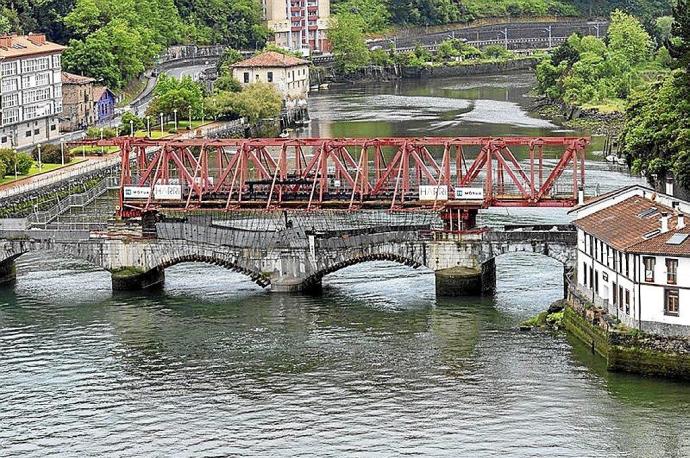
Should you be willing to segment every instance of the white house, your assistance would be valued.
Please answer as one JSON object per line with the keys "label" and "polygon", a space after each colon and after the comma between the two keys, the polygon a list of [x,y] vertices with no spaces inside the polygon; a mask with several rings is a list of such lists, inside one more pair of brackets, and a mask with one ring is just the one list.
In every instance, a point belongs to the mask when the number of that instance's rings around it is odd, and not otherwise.
{"label": "white house", "polygon": [[305,60],[272,51],[267,51],[232,65],[232,75],[244,86],[257,82],[272,83],[278,90],[286,101],[306,99],[309,91],[309,62]]}
{"label": "white house", "polygon": [[631,186],[604,195],[574,209],[578,238],[577,283],[581,292],[629,327],[665,335],[690,335],[690,228],[686,217],[690,212],[690,204],[642,186]]}

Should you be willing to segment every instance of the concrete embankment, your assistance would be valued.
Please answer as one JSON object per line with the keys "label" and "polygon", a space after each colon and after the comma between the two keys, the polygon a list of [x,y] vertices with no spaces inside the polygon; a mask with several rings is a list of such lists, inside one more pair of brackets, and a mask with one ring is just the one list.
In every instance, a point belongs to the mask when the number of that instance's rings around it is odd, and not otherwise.
{"label": "concrete embankment", "polygon": [[671,337],[649,334],[625,328],[619,325],[603,310],[586,301],[571,289],[569,293],[568,304],[564,311],[563,323],[566,330],[588,346],[592,351],[605,359],[607,370],[635,373],[646,375],[685,379],[690,379],[690,340],[682,337]]}

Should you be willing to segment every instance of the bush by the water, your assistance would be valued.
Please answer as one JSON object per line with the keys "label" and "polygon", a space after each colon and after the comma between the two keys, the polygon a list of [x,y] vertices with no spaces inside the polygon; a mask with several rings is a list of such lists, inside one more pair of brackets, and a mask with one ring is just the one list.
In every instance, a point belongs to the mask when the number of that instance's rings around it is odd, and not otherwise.
{"label": "bush by the water", "polygon": [[[101,135],[101,128],[94,127],[90,127],[87,131],[87,138],[94,139],[100,139]],[[109,139],[117,136],[117,130],[113,128],[103,128],[103,139]]]}
{"label": "bush by the water", "polygon": [[[41,146],[41,162],[48,164],[62,164],[62,151],[59,145],[50,144],[46,144]],[[64,162],[68,164],[71,160],[71,154],[69,148],[65,148],[64,153]],[[32,156],[34,161],[38,161],[38,147],[35,147],[32,151]]]}

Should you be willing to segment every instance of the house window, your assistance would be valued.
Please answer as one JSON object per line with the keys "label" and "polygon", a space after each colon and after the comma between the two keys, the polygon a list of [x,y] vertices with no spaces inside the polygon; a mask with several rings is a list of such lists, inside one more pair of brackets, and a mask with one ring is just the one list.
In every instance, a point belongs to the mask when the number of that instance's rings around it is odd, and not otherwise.
{"label": "house window", "polygon": [[273,72],[269,71],[268,73],[267,71],[267,81],[269,82],[273,82]]}
{"label": "house window", "polygon": [[31,130],[27,131],[26,130],[25,137],[31,137],[31,131],[29,131]]}
{"label": "house window", "polygon": [[644,270],[645,282],[654,282],[654,275],[655,263],[656,259],[653,257],[643,257]]}
{"label": "house window", "polygon": [[664,312],[666,315],[679,316],[679,289],[665,289],[665,303]]}
{"label": "house window", "polygon": [[667,280],[667,284],[677,284],[677,277],[678,259],[670,259],[666,258]]}
{"label": "house window", "polygon": [[9,62],[7,63],[3,63],[2,66],[1,76],[5,77],[6,76],[11,76],[16,74],[17,72],[17,67],[16,62]]}
{"label": "house window", "polygon": [[588,282],[587,281],[587,267],[586,263],[583,262],[583,268],[582,273],[583,271],[583,276],[582,280],[583,280],[582,284],[585,286],[587,286]]}
{"label": "house window", "polygon": [[624,304],[624,291],[623,287],[619,285],[618,297],[619,299],[619,309],[623,310]]}
{"label": "house window", "polygon": [[7,143],[8,137],[4,136],[1,139],[1,143]]}
{"label": "house window", "polygon": [[616,283],[614,281],[612,284],[612,302],[614,306],[618,306],[618,288]]}
{"label": "house window", "polygon": [[625,289],[625,313],[629,315],[630,315],[630,291],[627,289]]}
{"label": "house window", "polygon": [[244,77],[244,83],[249,83],[250,79],[249,72],[244,72],[243,79]]}
{"label": "house window", "polygon": [[255,75],[255,80],[258,81],[260,80],[260,75],[258,74]]}

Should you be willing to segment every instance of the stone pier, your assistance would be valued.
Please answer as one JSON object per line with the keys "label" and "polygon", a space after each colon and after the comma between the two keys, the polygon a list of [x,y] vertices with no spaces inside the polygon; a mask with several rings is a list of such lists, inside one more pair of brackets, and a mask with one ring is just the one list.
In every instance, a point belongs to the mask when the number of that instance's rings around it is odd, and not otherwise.
{"label": "stone pier", "polygon": [[124,291],[159,288],[163,286],[165,277],[164,269],[160,268],[156,268],[146,271],[142,269],[131,267],[124,267],[112,272],[111,277],[113,291]]}
{"label": "stone pier", "polygon": [[5,286],[10,286],[14,284],[16,280],[16,265],[14,259],[8,259],[0,262],[0,287]]}

